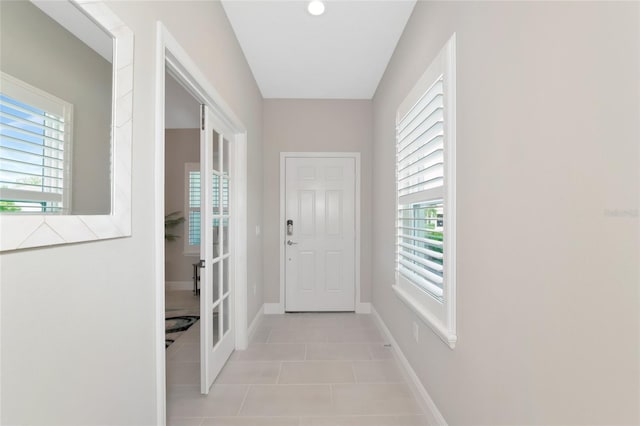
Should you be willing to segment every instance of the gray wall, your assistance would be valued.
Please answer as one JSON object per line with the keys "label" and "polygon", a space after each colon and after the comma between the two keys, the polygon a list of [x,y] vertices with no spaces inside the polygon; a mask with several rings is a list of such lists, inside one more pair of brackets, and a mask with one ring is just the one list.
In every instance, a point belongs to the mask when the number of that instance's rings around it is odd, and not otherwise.
{"label": "gray wall", "polygon": [[[640,5],[636,3],[474,2],[418,2],[374,98],[373,302],[425,386],[450,425],[545,424],[639,424],[639,228],[639,99]],[[453,32],[457,33],[458,229],[458,345],[452,351],[425,326],[421,325],[419,345],[412,340],[411,323],[419,320],[394,296],[394,124],[396,108]]]}
{"label": "gray wall", "polygon": [[[200,163],[200,129],[166,129],[165,134],[165,214],[177,211],[181,212],[183,217],[188,217],[185,208],[185,163]],[[169,232],[180,237],[174,241],[165,241],[165,281],[190,282],[193,275],[192,264],[200,259],[199,254],[189,255],[184,254],[186,234],[185,236],[186,222],[173,228]]]}
{"label": "gray wall", "polygon": [[2,1],[0,5],[0,26],[1,30],[0,45],[0,64],[3,71],[23,81],[58,97],[74,105],[73,116],[72,213],[77,214],[104,214],[110,212],[110,186],[111,162],[110,135],[111,129],[112,67],[110,63],[28,1]]}
{"label": "gray wall", "polygon": [[361,152],[361,237],[361,302],[371,301],[371,213],[372,191],[371,170],[372,116],[371,101],[361,100],[265,100],[263,116],[264,122],[264,209],[263,213],[264,231],[264,261],[265,303],[279,303],[279,266],[280,152]]}
{"label": "gray wall", "polygon": [[[248,128],[248,229],[252,230],[262,221],[262,98],[220,3],[216,2],[114,2],[108,4],[135,33],[134,105],[133,116],[132,234],[130,238],[5,253],[0,256],[1,310],[2,424],[91,425],[149,425],[158,423],[156,401],[156,343],[154,334],[156,287],[154,281],[154,241],[163,236],[155,235],[153,221],[154,210],[155,102],[154,88],[156,33],[156,22],[161,20]],[[262,303],[261,264],[261,239],[248,232],[249,279],[257,285],[257,294],[249,293],[249,321]]]}

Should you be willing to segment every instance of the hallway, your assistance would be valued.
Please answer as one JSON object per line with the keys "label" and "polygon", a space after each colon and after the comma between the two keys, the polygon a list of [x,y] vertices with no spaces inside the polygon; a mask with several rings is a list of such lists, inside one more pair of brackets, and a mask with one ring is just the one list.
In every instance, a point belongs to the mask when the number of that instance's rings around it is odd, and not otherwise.
{"label": "hallway", "polygon": [[178,340],[174,350],[170,347],[167,353],[167,416],[169,425],[178,426],[266,425],[317,426],[369,425],[374,426],[412,426],[427,425],[426,420],[399,368],[376,325],[373,316],[345,313],[325,313],[321,314],[292,314],[263,316],[246,351],[235,352],[221,373],[207,397],[199,395],[198,325],[192,327]]}

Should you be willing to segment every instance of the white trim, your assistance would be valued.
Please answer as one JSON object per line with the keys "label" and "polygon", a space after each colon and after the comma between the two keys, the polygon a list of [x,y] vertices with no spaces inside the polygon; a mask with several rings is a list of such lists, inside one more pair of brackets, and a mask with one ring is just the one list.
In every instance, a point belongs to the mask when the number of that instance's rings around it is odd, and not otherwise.
{"label": "white trim", "polygon": [[235,314],[232,321],[235,329],[235,349],[245,349],[248,341],[247,332],[247,261],[246,257],[247,245],[246,225],[247,219],[246,157],[247,153],[246,129],[226,102],[164,25],[158,20],[156,34],[155,106],[154,223],[154,272],[156,312],[156,406],[157,424],[166,425],[166,387],[164,319],[165,300],[164,295],[165,278],[164,271],[165,248],[164,235],[164,199],[165,123],[164,119],[165,107],[165,74],[167,70],[188,91],[197,99],[209,106],[215,117],[214,127],[229,135],[234,135],[233,156],[236,169],[233,177],[235,181],[232,197],[235,223],[234,229],[229,229],[235,235],[233,270],[235,274],[233,289],[235,293]]}
{"label": "white trim", "polygon": [[166,349],[161,351],[160,344],[165,338],[165,324],[163,324],[165,315],[165,290],[159,286],[164,284],[165,278],[165,239],[160,240],[160,235],[164,236],[164,216],[161,221],[159,216],[164,215],[165,203],[164,190],[165,168],[165,45],[162,35],[161,23],[158,22],[156,37],[155,92],[155,120],[156,126],[155,130],[154,171],[154,238],[154,266],[156,325],[155,341],[156,351],[156,425],[166,425]]}
{"label": "white trim", "polygon": [[94,215],[0,215],[0,252],[13,250],[125,237],[131,236],[131,168],[132,146],[133,90],[133,59],[134,38],[133,33],[109,7],[105,1],[77,0],[73,4],[114,37],[112,105],[111,177],[111,210],[110,214]]}
{"label": "white trim", "polygon": [[[285,199],[284,195],[286,190],[285,162],[286,158],[353,158],[355,163],[355,261],[355,296],[354,309],[358,313],[358,307],[361,302],[360,268],[361,260],[361,159],[361,154],[358,152],[280,152],[280,212],[279,216],[280,220],[279,242],[280,262],[280,300],[278,305],[282,305],[281,308],[283,314],[286,308],[285,303],[285,241],[286,237],[285,226],[286,216]],[[266,313],[266,302],[265,304],[265,314]]]}
{"label": "white trim", "polygon": [[433,400],[420,380],[388,328],[375,308],[376,307],[372,307],[372,313],[379,327],[391,345],[393,352],[395,358],[402,368],[401,369],[407,383],[409,383],[417,399],[427,416],[427,423],[430,425],[447,426],[447,422],[441,413]]}
{"label": "white trim", "polygon": [[456,35],[455,32],[445,46],[445,73],[444,77],[445,91],[445,102],[450,106],[445,111],[445,132],[449,135],[446,141],[445,152],[445,186],[446,190],[445,207],[446,214],[445,223],[449,223],[444,229],[445,271],[447,283],[444,296],[447,304],[446,321],[449,333],[457,340],[456,315],[456,306],[457,292],[456,288],[457,278],[456,272],[457,254],[457,216],[456,165],[457,161],[456,146],[456,130],[457,126],[456,117],[457,82],[456,67]]}
{"label": "white trim", "polygon": [[247,317],[248,313],[247,264],[247,213],[248,209],[247,192],[247,138],[246,133],[237,134],[231,148],[229,162],[234,165],[233,175],[229,174],[229,179],[233,182],[230,188],[230,210],[233,215],[230,225],[230,236],[234,244],[230,245],[234,271],[233,286],[235,305],[234,329],[235,335],[235,350],[245,350],[248,346],[248,334]]}
{"label": "white trim", "polygon": [[433,314],[430,310],[425,308],[423,304],[419,303],[416,298],[412,296],[399,285],[394,285],[392,288],[401,301],[408,307],[439,337],[453,349],[455,346],[457,339],[457,335],[450,332]]}
{"label": "white trim", "polygon": [[282,303],[264,303],[264,314],[266,315],[279,314],[283,314],[285,313],[284,304]]}
{"label": "white trim", "polygon": [[165,289],[169,291],[174,291],[193,290],[193,281],[166,281],[165,284]]}
{"label": "white trim", "polygon": [[254,318],[251,322],[250,326],[248,328],[248,336],[249,340],[251,340],[264,316],[264,303],[259,309]]}

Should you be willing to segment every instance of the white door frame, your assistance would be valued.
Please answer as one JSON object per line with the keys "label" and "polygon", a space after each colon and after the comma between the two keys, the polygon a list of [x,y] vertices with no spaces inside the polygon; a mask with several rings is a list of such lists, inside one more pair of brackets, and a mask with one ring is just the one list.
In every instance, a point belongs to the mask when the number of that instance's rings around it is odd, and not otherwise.
{"label": "white door frame", "polygon": [[286,212],[285,198],[286,190],[286,158],[352,158],[355,162],[355,274],[355,307],[356,313],[370,313],[370,303],[361,303],[360,288],[360,265],[361,239],[360,235],[361,221],[361,179],[360,152],[280,152],[280,231],[279,235],[280,257],[280,302],[276,304],[265,304],[265,314],[285,313],[285,268]]}
{"label": "white door frame", "polygon": [[230,242],[231,270],[235,277],[232,289],[235,300],[235,350],[245,350],[248,344],[247,321],[247,134],[246,128],[215,88],[207,79],[194,62],[162,23],[158,21],[156,34],[155,121],[154,201],[154,271],[156,318],[156,380],[157,424],[166,425],[166,396],[165,303],[165,283],[164,262],[165,256],[164,233],[165,117],[165,75],[166,69],[198,100],[209,107],[215,116],[214,126],[227,134],[234,136],[234,143],[230,145],[230,161],[233,167],[233,184],[230,209],[236,213],[229,232],[233,236]]}

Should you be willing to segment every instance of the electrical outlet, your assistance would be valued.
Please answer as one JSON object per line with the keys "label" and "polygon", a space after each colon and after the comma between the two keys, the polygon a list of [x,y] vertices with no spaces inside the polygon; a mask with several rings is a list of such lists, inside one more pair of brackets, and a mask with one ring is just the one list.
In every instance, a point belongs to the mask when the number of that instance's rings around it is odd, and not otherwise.
{"label": "electrical outlet", "polygon": [[419,341],[419,329],[418,324],[414,321],[412,325],[412,330],[414,339],[417,344]]}

